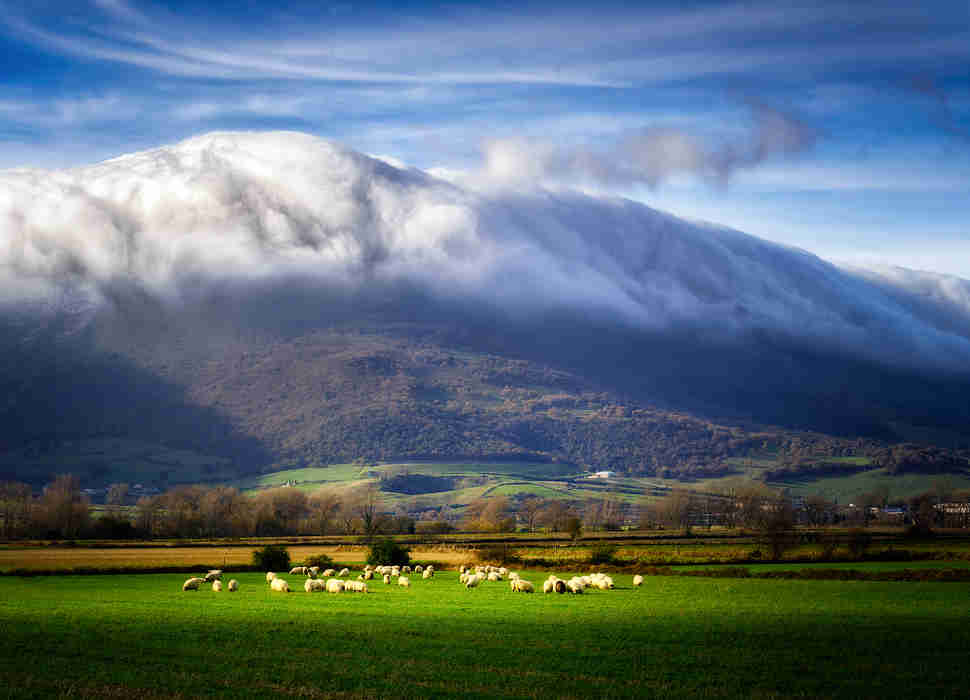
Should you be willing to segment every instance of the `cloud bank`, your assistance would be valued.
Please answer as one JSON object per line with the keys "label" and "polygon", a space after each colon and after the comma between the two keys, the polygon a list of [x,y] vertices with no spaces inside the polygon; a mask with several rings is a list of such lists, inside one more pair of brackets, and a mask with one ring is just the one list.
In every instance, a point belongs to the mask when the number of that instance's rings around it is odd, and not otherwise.
{"label": "cloud bank", "polygon": [[818,131],[794,117],[752,100],[747,100],[752,118],[744,136],[718,139],[712,144],[688,130],[670,127],[648,127],[627,131],[609,147],[599,149],[566,147],[507,140],[494,141],[486,146],[486,176],[498,180],[583,181],[614,185],[645,185],[655,187],[669,177],[688,173],[723,185],[739,169],[755,167],[771,157],[792,155],[812,149],[818,138]]}
{"label": "cloud bank", "polygon": [[[84,297],[93,305],[113,303],[119,289],[133,289],[176,307],[228,288],[255,296],[270,288],[381,289],[404,285],[450,303],[479,305],[513,314],[576,312],[651,332],[687,327],[726,337],[768,331],[805,344],[907,367],[964,371],[970,366],[970,282],[907,272],[867,273],[838,268],[808,253],[712,225],[688,222],[627,200],[592,197],[570,192],[461,188],[414,169],[402,169],[317,138],[292,132],[232,133],[222,132],[68,171],[12,170],[0,172],[0,293],[8,307]],[[798,146],[804,137],[781,134],[755,142],[745,158]]]}

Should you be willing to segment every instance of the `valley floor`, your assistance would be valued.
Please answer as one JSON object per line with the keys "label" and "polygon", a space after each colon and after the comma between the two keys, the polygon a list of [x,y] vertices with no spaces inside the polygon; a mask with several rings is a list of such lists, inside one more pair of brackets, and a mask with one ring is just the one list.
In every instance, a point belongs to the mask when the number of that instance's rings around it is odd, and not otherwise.
{"label": "valley floor", "polygon": [[[504,581],[466,590],[447,570],[427,581],[413,577],[411,589],[372,582],[369,594],[304,594],[301,576],[288,576],[298,593],[271,593],[262,573],[232,574],[242,583],[239,593],[181,592],[182,574],[96,576],[0,577],[0,676],[6,697],[123,697],[156,698],[221,697],[466,697],[470,695],[513,698],[666,697],[757,698],[832,697],[965,697],[965,654],[970,645],[970,584],[739,580],[648,577],[641,588],[633,588],[630,575],[615,575],[617,589],[576,595],[512,594]],[[547,572],[522,571],[523,576],[539,584]]]}

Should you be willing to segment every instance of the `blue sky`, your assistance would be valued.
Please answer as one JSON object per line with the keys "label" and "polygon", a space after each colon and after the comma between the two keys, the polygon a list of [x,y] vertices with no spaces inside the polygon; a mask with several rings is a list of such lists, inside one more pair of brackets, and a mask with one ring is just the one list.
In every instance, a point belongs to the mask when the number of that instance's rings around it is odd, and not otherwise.
{"label": "blue sky", "polygon": [[969,2],[713,3],[592,4],[508,3],[161,3],[112,0],[57,2],[0,0],[0,167],[78,165],[220,129],[293,129],[340,141],[355,149],[441,172],[487,172],[631,197],[679,215],[718,222],[841,261],[901,265],[970,277],[970,6]]}

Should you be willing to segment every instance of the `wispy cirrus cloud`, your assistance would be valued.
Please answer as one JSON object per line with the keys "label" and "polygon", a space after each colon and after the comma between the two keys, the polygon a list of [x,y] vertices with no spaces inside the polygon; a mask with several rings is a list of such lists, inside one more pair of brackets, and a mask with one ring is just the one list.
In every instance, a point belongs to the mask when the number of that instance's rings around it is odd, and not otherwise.
{"label": "wispy cirrus cloud", "polygon": [[[946,19],[954,11],[935,13],[901,3],[883,3],[849,8],[836,3],[710,5],[688,10],[650,6],[631,11],[604,5],[593,15],[574,8],[558,8],[553,17],[539,11],[519,13],[469,10],[420,14],[392,22],[386,17],[354,17],[338,22],[306,7],[294,10],[290,19],[271,18],[270,27],[241,32],[230,24],[223,32],[205,33],[200,26],[151,6],[141,9],[119,0],[100,0],[83,22],[49,25],[33,13],[6,7],[2,20],[21,37],[46,48],[87,58],[117,62],[176,76],[240,80],[259,78],[389,83],[406,82],[472,84],[505,83],[617,87],[688,80],[716,76],[746,76],[755,71],[781,73],[838,66],[850,61],[858,68],[887,60],[967,57],[967,32]],[[860,28],[871,34],[863,45],[856,38]],[[206,41],[179,38],[203,35]],[[932,30],[914,37],[913,29]]]}

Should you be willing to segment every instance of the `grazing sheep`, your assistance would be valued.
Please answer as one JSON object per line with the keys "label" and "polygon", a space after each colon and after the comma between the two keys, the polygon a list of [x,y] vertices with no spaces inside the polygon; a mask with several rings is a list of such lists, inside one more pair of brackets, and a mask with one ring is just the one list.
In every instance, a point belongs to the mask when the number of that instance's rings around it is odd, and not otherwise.
{"label": "grazing sheep", "polygon": [[298,566],[292,568],[289,573],[291,575],[306,575],[307,571],[307,567],[302,566]]}
{"label": "grazing sheep", "polygon": [[239,588],[239,584],[237,580],[233,579],[229,581],[227,588],[229,592],[236,592]]}
{"label": "grazing sheep", "polygon": [[212,590],[215,592],[221,592],[222,590],[222,581],[217,579],[212,582]]}
{"label": "grazing sheep", "polygon": [[481,576],[477,574],[472,574],[466,578],[465,583],[466,588],[472,588],[477,587],[482,580],[483,580]]}
{"label": "grazing sheep", "polygon": [[321,592],[326,589],[325,582],[321,579],[307,578],[304,585],[304,588],[307,593],[316,592]]}
{"label": "grazing sheep", "polygon": [[335,574],[335,570],[331,568],[327,568],[329,569],[324,570],[322,574],[322,577],[326,578],[333,577]]}
{"label": "grazing sheep", "polygon": [[572,594],[583,594],[584,587],[581,582],[571,580],[565,583],[566,592],[567,591]]}
{"label": "grazing sheep", "polygon": [[575,585],[583,588],[587,587],[582,577],[574,576],[566,583]]}
{"label": "grazing sheep", "polygon": [[516,572],[508,572],[508,577],[510,580],[519,578],[519,574]]}
{"label": "grazing sheep", "polygon": [[509,579],[512,592],[534,593],[534,587],[532,583],[526,580],[525,580],[518,577]]}
{"label": "grazing sheep", "polygon": [[333,594],[340,593],[344,591],[345,586],[343,581],[339,579],[329,579],[326,583],[326,591]]}
{"label": "grazing sheep", "polygon": [[638,574],[634,576],[633,581],[633,586],[637,586],[638,587],[642,585],[644,580],[642,575]]}
{"label": "grazing sheep", "polygon": [[267,572],[266,575],[266,579],[267,583],[271,583],[276,577],[276,574],[273,572]]}
{"label": "grazing sheep", "polygon": [[422,573],[423,569],[422,565],[416,565],[414,568],[414,573]]}
{"label": "grazing sheep", "polygon": [[344,584],[344,590],[346,591],[367,593],[368,591],[367,585],[362,581],[345,581]]}
{"label": "grazing sheep", "polygon": [[184,591],[194,590],[198,590],[200,584],[204,582],[204,579],[199,577],[188,578],[183,584],[182,589]]}
{"label": "grazing sheep", "polygon": [[398,566],[392,566],[390,574],[394,577],[396,577],[400,576],[400,567]]}
{"label": "grazing sheep", "polygon": [[460,574],[464,574],[467,572],[468,568],[467,566],[463,565],[460,568]]}
{"label": "grazing sheep", "polygon": [[565,593],[567,589],[566,582],[552,574],[551,574],[547,580],[543,583],[543,592],[546,593],[554,592],[559,593]]}
{"label": "grazing sheep", "polygon": [[502,580],[502,576],[496,571],[488,572],[487,580],[493,582]]}
{"label": "grazing sheep", "polygon": [[422,574],[422,578],[425,579],[433,578],[434,572],[433,568],[429,567],[429,568],[425,569],[423,573]]}
{"label": "grazing sheep", "polygon": [[337,576],[341,578],[346,577],[350,573],[349,569],[345,567],[341,569]]}
{"label": "grazing sheep", "polygon": [[410,588],[410,579],[404,576],[400,576],[398,579],[398,585],[406,588]]}
{"label": "grazing sheep", "polygon": [[591,585],[601,590],[608,590],[614,588],[614,583],[611,577],[607,575],[599,573],[597,573],[590,576],[591,581]]}
{"label": "grazing sheep", "polygon": [[390,584],[391,580],[391,578],[390,574],[386,573],[383,576],[383,583],[386,584]]}
{"label": "grazing sheep", "polygon": [[320,566],[311,566],[308,570],[309,575],[315,578],[319,575],[320,570]]}
{"label": "grazing sheep", "polygon": [[412,570],[410,566],[406,565],[404,566],[403,566],[401,570],[403,574],[410,574]]}
{"label": "grazing sheep", "polygon": [[275,578],[270,582],[271,589],[275,591],[287,593],[291,592],[288,583],[284,579],[280,578]]}
{"label": "grazing sheep", "polygon": [[221,580],[222,574],[222,570],[210,570],[204,578],[204,582],[212,582],[216,580]]}
{"label": "grazing sheep", "polygon": [[365,570],[364,574],[363,575],[363,580],[369,580],[373,579],[374,573],[372,570]]}

